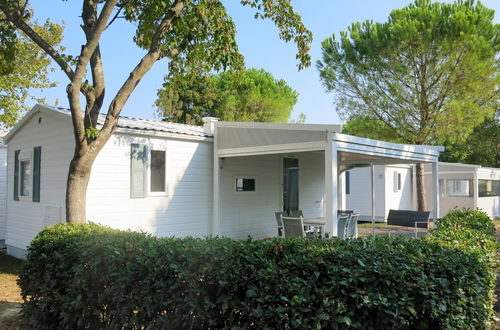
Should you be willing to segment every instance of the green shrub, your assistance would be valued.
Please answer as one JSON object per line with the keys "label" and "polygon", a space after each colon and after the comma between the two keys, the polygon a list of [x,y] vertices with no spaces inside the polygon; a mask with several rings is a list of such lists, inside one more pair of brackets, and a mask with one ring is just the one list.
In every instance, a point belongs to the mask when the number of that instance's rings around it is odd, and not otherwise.
{"label": "green shrub", "polygon": [[449,229],[456,230],[466,227],[474,230],[482,232],[486,235],[495,236],[495,227],[493,222],[486,213],[480,210],[470,209],[462,208],[464,209],[454,209],[448,212],[448,214],[440,220],[439,225],[441,230]]}
{"label": "green shrub", "polygon": [[475,255],[426,240],[381,237],[346,241],[336,240],[282,239],[240,241],[218,238],[196,239],[155,238],[142,234],[112,230],[94,225],[70,225],[46,228],[32,243],[20,282],[24,298],[23,313],[37,328],[126,328],[211,329],[228,328],[280,329],[303,328],[378,328],[389,329],[436,328],[446,329],[467,328],[487,329],[491,318],[491,311],[485,301],[489,300],[489,267]]}
{"label": "green shrub", "polygon": [[455,249],[476,258],[487,271],[482,277],[482,282],[480,286],[469,288],[482,292],[478,297],[476,304],[485,306],[485,310],[489,311],[489,319],[493,318],[494,293],[496,285],[496,278],[499,265],[499,246],[496,240],[495,231],[495,227],[492,221],[485,212],[479,210],[463,209],[456,209],[451,211],[444,217],[440,221],[438,227],[430,232],[426,239],[441,246]]}

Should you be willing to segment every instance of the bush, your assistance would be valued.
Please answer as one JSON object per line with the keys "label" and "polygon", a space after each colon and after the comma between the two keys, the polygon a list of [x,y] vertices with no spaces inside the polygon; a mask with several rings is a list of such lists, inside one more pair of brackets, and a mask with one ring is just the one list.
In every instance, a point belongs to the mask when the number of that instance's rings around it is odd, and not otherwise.
{"label": "bush", "polygon": [[346,241],[336,240],[284,239],[238,241],[220,238],[194,239],[156,238],[141,234],[114,230],[93,225],[69,225],[46,228],[32,243],[20,282],[24,298],[23,313],[37,328],[146,328],[184,329],[189,328],[273,328],[280,329],[303,328],[384,328],[399,329],[422,328],[487,328],[491,315],[488,303],[489,269],[476,255],[425,240],[381,237]]}
{"label": "bush", "polygon": [[[493,310],[497,271],[499,266],[499,246],[496,240],[495,231],[495,227],[492,221],[485,212],[479,210],[463,209],[456,209],[449,212],[445,217],[440,220],[438,227],[430,232],[426,239],[441,246],[452,248],[465,253],[476,258],[487,271],[482,277],[482,284],[473,290],[483,291],[478,297],[476,304],[484,306],[486,311],[488,311],[488,319],[493,320],[494,314]],[[476,316],[477,317],[484,317],[484,315]]]}
{"label": "bush", "polygon": [[490,236],[495,237],[495,227],[493,222],[486,213],[480,210],[470,209],[462,208],[464,209],[454,209],[448,212],[448,214],[440,220],[439,225],[439,230],[446,230],[450,229],[453,231],[455,231],[465,227],[473,230],[478,231]]}

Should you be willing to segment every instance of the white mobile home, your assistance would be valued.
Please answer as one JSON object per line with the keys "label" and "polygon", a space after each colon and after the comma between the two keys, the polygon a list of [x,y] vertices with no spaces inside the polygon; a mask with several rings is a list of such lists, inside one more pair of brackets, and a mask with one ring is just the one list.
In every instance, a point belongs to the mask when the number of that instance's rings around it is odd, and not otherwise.
{"label": "white mobile home", "polygon": [[[491,217],[500,217],[500,168],[488,168],[477,165],[439,162],[439,178],[440,192],[439,196],[440,206],[440,217],[444,216],[447,212],[455,207],[478,208],[484,211]],[[431,181],[426,178],[426,188],[430,190]],[[426,174],[431,173],[431,168],[426,166]],[[428,198],[429,207],[432,207],[432,199]]]}
{"label": "white mobile home", "polygon": [[[500,168],[484,168],[479,165],[439,162],[439,217],[444,217],[452,208],[478,208],[484,211],[491,217],[500,217]],[[375,204],[374,212],[376,221],[384,221],[390,209],[417,210],[415,170],[414,165],[390,165],[374,166]],[[345,208],[360,212],[360,220],[371,220],[372,211],[366,201],[371,199],[372,191],[367,186],[371,179],[371,169],[366,167],[352,169],[343,173],[345,177],[342,196],[345,200]],[[433,210],[432,186],[433,182],[431,165],[425,164],[425,184],[428,207]]]}
{"label": "white mobile home", "polygon": [[[395,164],[393,165],[375,165],[373,168],[375,191],[374,204],[374,212],[376,221],[384,221],[387,216],[390,209],[403,210],[417,210],[416,193],[413,176],[414,168],[412,165],[404,164]],[[372,189],[370,189],[371,179],[371,169],[368,167],[350,169],[344,173],[343,197],[345,200],[345,209],[354,210],[360,214],[360,220],[371,221],[372,217],[372,213],[371,204],[365,202],[372,199]]]}
{"label": "white mobile home", "polygon": [[0,130],[0,248],[5,248],[6,227],[7,223],[6,216],[6,207],[7,195],[6,197],[7,189],[7,146],[3,142],[3,138],[8,132],[4,130]]}
{"label": "white mobile home", "polygon": [[[292,210],[301,209],[306,217],[324,217],[329,233],[336,235],[337,210],[341,206],[338,194],[340,174],[347,169],[366,164],[384,164],[430,162],[435,170],[441,147],[413,146],[389,143],[340,134],[340,125],[328,125],[218,122],[215,118],[206,118],[204,128],[158,121],[121,117],[115,132],[95,161],[87,193],[87,220],[122,229],[140,230],[159,236],[195,236],[218,235],[236,238],[276,236],[277,230],[273,212],[285,209]],[[66,178],[74,146],[69,110],[36,105],[5,138],[8,143],[7,237],[6,242],[9,253],[22,257],[30,241],[44,226],[64,221]],[[439,208],[437,175],[434,188],[436,214]]]}

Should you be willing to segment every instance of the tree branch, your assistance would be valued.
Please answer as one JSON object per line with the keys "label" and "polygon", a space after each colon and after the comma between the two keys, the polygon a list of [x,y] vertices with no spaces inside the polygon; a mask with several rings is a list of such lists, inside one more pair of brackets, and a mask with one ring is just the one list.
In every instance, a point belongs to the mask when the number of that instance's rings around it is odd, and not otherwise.
{"label": "tree branch", "polygon": [[125,103],[140,81],[151,68],[156,61],[160,59],[164,51],[160,50],[161,37],[169,30],[173,23],[180,15],[185,6],[184,1],[178,0],[173,3],[171,7],[165,15],[162,21],[156,30],[148,53],[140,60],[139,64],[135,67],[114,98],[109,107],[105,122],[104,123],[99,135],[95,140],[91,142],[91,148],[98,150],[104,145],[111,135],[118,121],[118,117]]}
{"label": "tree branch", "polygon": [[[86,44],[82,47],[75,73],[70,83],[67,87],[67,91],[70,108],[72,115],[72,120],[77,151],[82,156],[86,154],[88,145],[85,132],[85,126],[82,114],[79,91],[82,87],[83,81],[89,61],[98,47],[100,38],[106,27],[109,18],[118,0],[106,0],[97,20],[93,21],[91,17],[82,16],[83,20],[83,27],[84,31],[88,31],[88,36]],[[93,0],[85,0],[83,6],[83,11],[94,5],[97,6],[97,3],[93,3]],[[88,101],[93,102],[93,95],[85,95]],[[91,112],[93,107],[87,106],[85,112]]]}
{"label": "tree branch", "polygon": [[[87,103],[84,120],[84,124],[85,128],[96,128],[99,113],[103,103],[105,92],[105,85],[104,74],[102,64],[102,59],[99,44],[98,44],[90,59],[90,63],[93,86],[92,92],[91,90],[92,97],[87,97]],[[93,29],[91,28],[96,24],[97,18],[97,2],[93,1],[85,1],[83,6],[82,17],[84,23],[82,27],[85,33],[88,42],[92,36]]]}

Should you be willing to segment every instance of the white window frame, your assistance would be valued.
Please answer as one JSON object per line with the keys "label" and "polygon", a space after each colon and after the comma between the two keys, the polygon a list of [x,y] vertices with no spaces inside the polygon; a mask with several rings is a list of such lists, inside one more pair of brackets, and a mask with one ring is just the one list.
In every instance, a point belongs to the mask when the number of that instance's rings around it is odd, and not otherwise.
{"label": "white window frame", "polygon": [[[470,197],[471,195],[471,184],[469,179],[447,179],[446,182],[446,196],[453,197]],[[459,182],[466,181],[468,190],[467,192],[462,192],[461,190],[462,186]]]}
{"label": "white window frame", "polygon": [[[147,147],[147,159],[146,170],[147,180],[146,178],[147,186],[147,196],[155,197],[162,196],[168,196],[167,175],[167,150],[164,148],[151,147]],[[164,162],[165,162],[165,166],[164,181],[165,191],[159,192],[152,192],[151,189],[151,167],[152,163],[151,154],[152,151],[161,151],[165,153],[165,157]]]}
{"label": "white window frame", "polygon": [[400,172],[396,171],[394,171],[393,174],[393,192],[397,192],[402,191],[403,186],[402,183],[402,176]]}
{"label": "white window frame", "polygon": [[[18,180],[18,195],[19,201],[30,202],[32,201],[33,179],[33,152],[26,150],[21,150],[18,157],[18,167],[19,171]],[[29,190],[29,194],[24,196],[21,194],[22,190],[22,179],[23,177],[21,169],[21,163],[27,161],[29,162],[30,169]]]}
{"label": "white window frame", "polygon": [[[257,176],[251,175],[233,175],[232,182],[231,181],[232,188],[231,188],[234,194],[238,195],[255,194],[257,193],[258,189],[258,181]],[[253,179],[255,182],[255,187],[254,191],[237,191],[236,186],[236,180],[238,179]]]}

